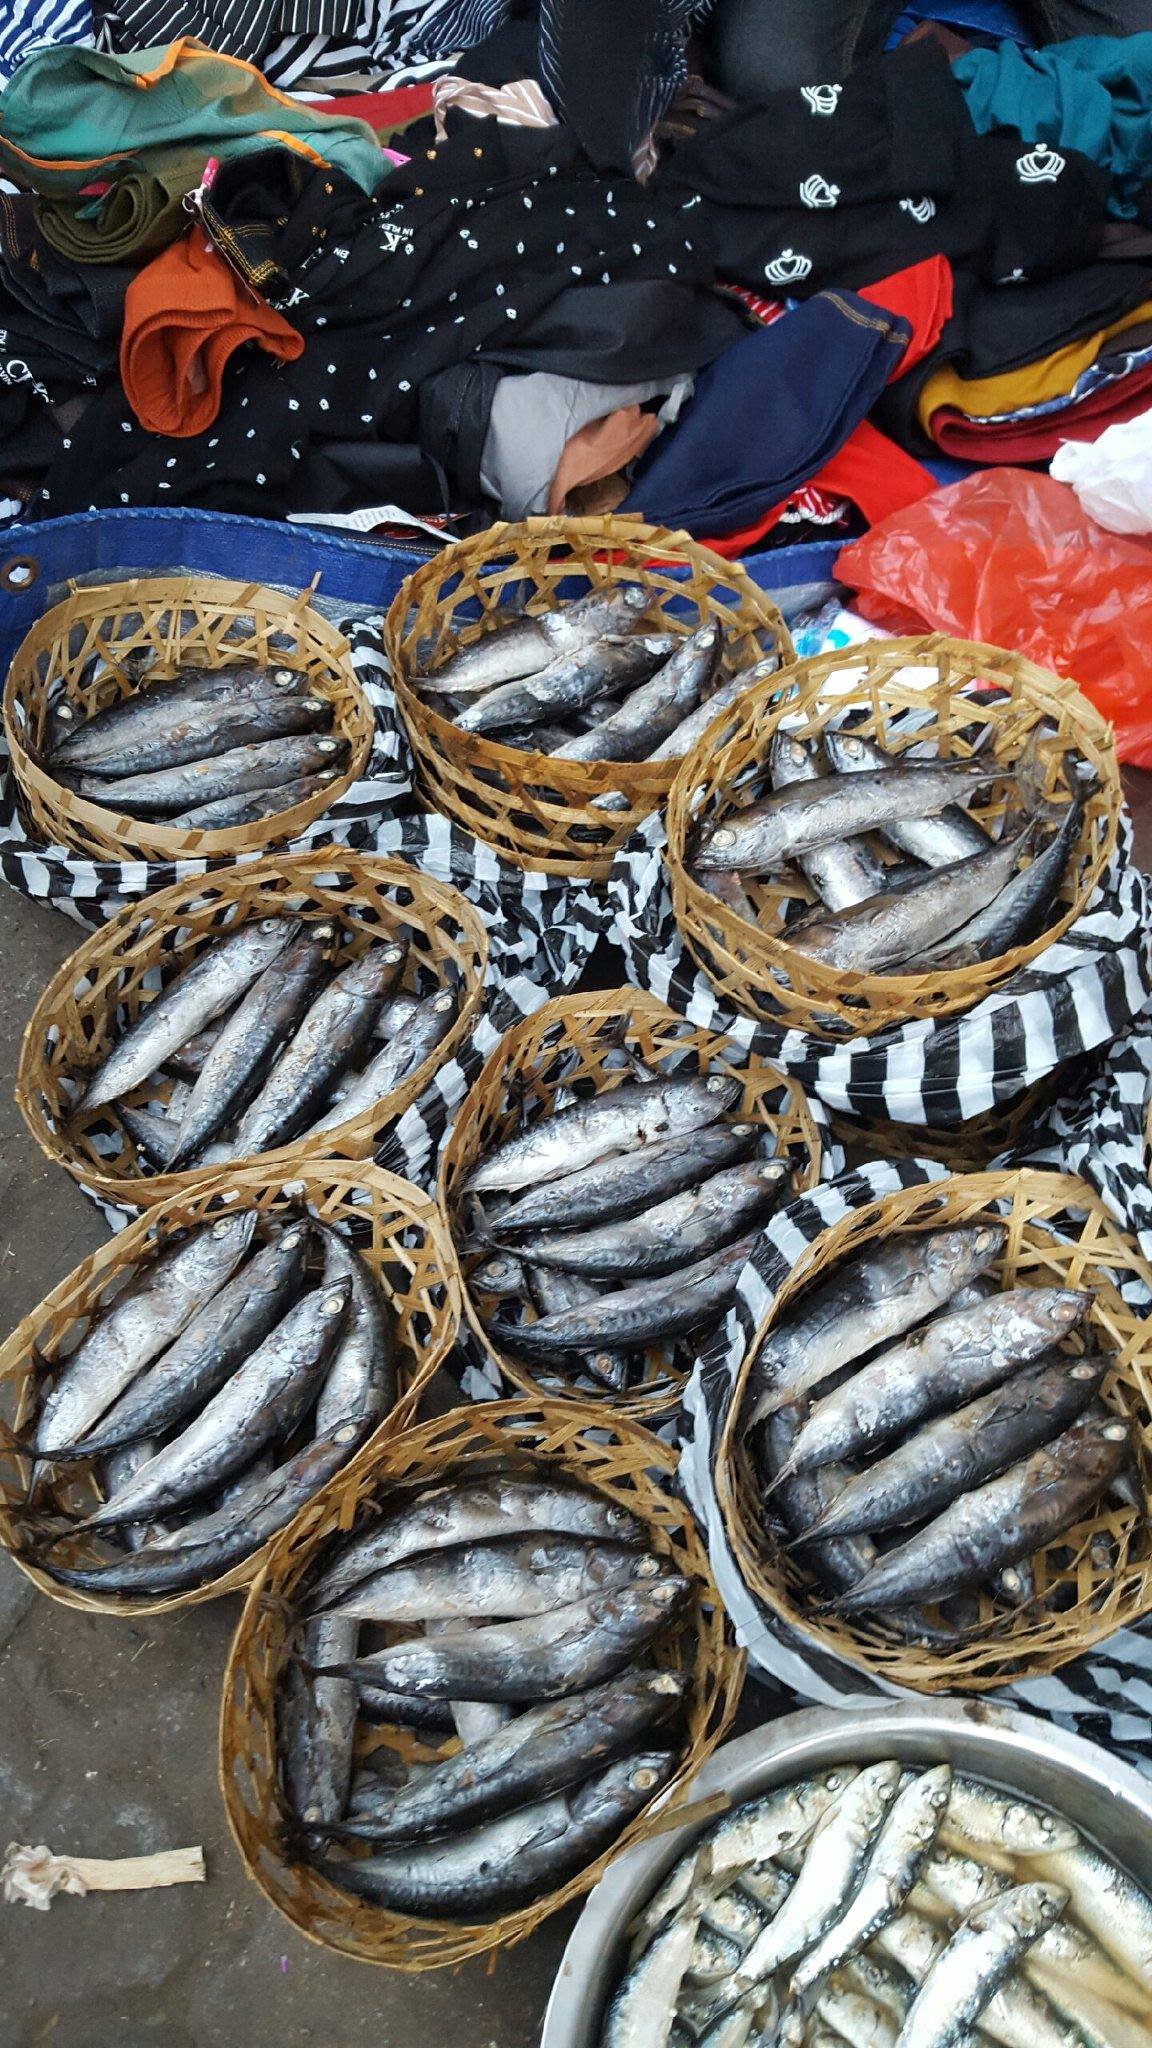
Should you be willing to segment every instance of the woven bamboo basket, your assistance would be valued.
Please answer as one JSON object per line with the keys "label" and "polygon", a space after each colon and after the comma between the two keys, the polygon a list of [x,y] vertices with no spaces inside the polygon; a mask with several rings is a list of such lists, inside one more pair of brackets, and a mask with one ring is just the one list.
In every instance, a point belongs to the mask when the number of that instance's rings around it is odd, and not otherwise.
{"label": "woven bamboo basket", "polygon": [[[551,1915],[586,1894],[621,1849],[660,1830],[665,1814],[682,1803],[694,1774],[721,1739],[736,1710],[746,1668],[711,1578],[707,1554],[687,1508],[672,1489],[677,1454],[631,1423],[573,1404],[506,1402],[475,1404],[409,1430],[381,1448],[371,1463],[343,1473],[276,1543],[244,1607],[225,1675],[221,1723],[221,1781],[230,1825],[248,1874],[293,1926],[320,1945],[360,1960],[412,1973],[456,1964],[523,1940]],[[651,1545],[694,1582],[694,1598],[680,1626],[654,1646],[657,1663],[689,1673],[681,1759],[669,1787],[595,1861],[550,1894],[514,1911],[478,1924],[402,1917],[336,1888],[293,1854],[290,1823],[278,1777],[275,1727],[279,1682],[295,1639],[292,1594],[327,1540],[401,1506],[414,1490],[498,1468],[558,1477],[628,1508],[648,1526]],[[414,1753],[428,1761],[456,1749],[456,1738],[423,1739]],[[383,1739],[411,1757],[415,1740],[400,1729],[386,1731]]]}
{"label": "woven bamboo basket", "polygon": [[1103,1499],[1087,1518],[1034,1558],[1036,1598],[1015,1609],[981,1591],[978,1622],[947,1649],[911,1643],[871,1616],[837,1617],[820,1611],[827,1589],[802,1566],[802,1551],[786,1548],[766,1509],[744,1441],[741,1414],[754,1361],[766,1337],[800,1293],[853,1254],[887,1235],[998,1220],[1009,1234],[995,1274],[1002,1283],[1091,1289],[1095,1303],[1070,1348],[1101,1350],[1111,1356],[1102,1399],[1131,1426],[1136,1465],[1146,1497],[1152,1485],[1152,1330],[1146,1316],[1124,1305],[1119,1280],[1133,1273],[1152,1289],[1152,1270],[1085,1183],[1067,1176],[1027,1169],[964,1175],[878,1199],[831,1226],[801,1254],[749,1346],[717,1454],[717,1492],[725,1527],[742,1576],[765,1615],[799,1632],[806,1640],[886,1682],[924,1693],[990,1690],[1020,1679],[1044,1677],[1152,1610],[1152,1529],[1146,1515]]}
{"label": "woven bamboo basket", "polygon": [[[708,1072],[736,1079],[743,1090],[732,1116],[763,1125],[793,1162],[796,1193],[806,1192],[820,1181],[820,1134],[800,1085],[763,1062],[744,1060],[729,1039],[694,1028],[647,993],[625,989],[555,999],[508,1032],[492,1052],[457,1115],[442,1154],[438,1182],[439,1202],[467,1276],[481,1263],[482,1255],[461,1250],[469,1234],[462,1210],[462,1189],[470,1173],[493,1148],[550,1108],[560,1088],[591,1080],[599,1092],[617,1087],[629,1074],[610,1062],[623,1046],[656,1072]],[[644,1382],[627,1394],[604,1393],[603,1404],[636,1420],[650,1420],[676,1411],[686,1378],[683,1372],[669,1372],[658,1351],[648,1356]],[[492,1345],[481,1314],[484,1297],[464,1280],[464,1309],[470,1329],[505,1381],[522,1393],[540,1398],[541,1388],[528,1365]],[[572,1385],[572,1398],[587,1402],[595,1398]]]}
{"label": "woven bamboo basket", "polygon": [[[460,1288],[454,1253],[432,1200],[413,1185],[370,1165],[332,1161],[301,1165],[290,1182],[252,1170],[216,1175],[135,1220],[71,1273],[25,1318],[0,1350],[0,1541],[33,1584],[63,1605],[88,1613],[135,1615],[177,1611],[246,1587],[260,1570],[268,1545],[213,1581],[179,1594],[151,1597],[88,1593],[62,1586],[24,1554],[26,1545],[49,1527],[90,1514],[104,1497],[92,1462],[76,1460],[54,1466],[33,1507],[28,1506],[32,1464],[14,1445],[35,1419],[40,1361],[51,1362],[137,1269],[146,1264],[174,1235],[221,1214],[253,1209],[271,1221],[306,1212],[327,1225],[342,1226],[377,1278],[394,1314],[398,1391],[396,1404],[334,1482],[342,1483],[373,1460],[381,1446],[411,1423],[427,1388],[455,1342],[460,1320]],[[61,1564],[88,1566],[105,1556],[94,1536],[78,1534],[53,1553]],[[266,1233],[258,1222],[255,1243]]]}
{"label": "woven bamboo basket", "polygon": [[[184,857],[218,858],[260,853],[295,836],[345,794],[362,772],[372,747],[373,715],[353,676],[346,639],[311,606],[311,590],[293,596],[256,584],[186,576],[164,578],[137,577],[109,585],[79,587],[35,622],[17,651],[3,693],[3,720],[22,812],[33,836],[98,860],[172,861]],[[249,825],[206,831],[143,820],[81,798],[41,762],[53,710],[65,700],[88,716],[137,692],[133,670],[143,657],[150,659],[145,687],[173,676],[185,665],[213,669],[236,663],[278,663],[307,672],[315,691],[333,704],[332,735],[348,741],[348,761],[330,784],[303,803]]]}
{"label": "woven bamboo basket", "polygon": [[[181,882],[129,906],[85,940],[56,973],[38,1003],[24,1034],[15,1093],[26,1123],[47,1157],[64,1166],[81,1185],[118,1206],[138,1207],[167,1200],[197,1184],[207,1169],[195,1166],[175,1173],[149,1172],[112,1105],[73,1114],[81,1078],[93,1070],[158,990],[234,924],[287,913],[340,926],[357,954],[379,939],[408,938],[405,984],[425,995],[445,987],[458,997],[458,1012],[444,1041],[389,1094],[349,1122],[260,1155],[260,1171],[285,1172],[303,1160],[371,1157],[383,1134],[419,1095],[442,1062],[452,1058],[472,1029],[483,1001],[488,942],[482,920],[462,894],[403,862],[327,848],[296,856],[277,856]],[[175,1081],[163,1075],[151,1077],[124,1098],[129,1105],[164,1109]]]}
{"label": "woven bamboo basket", "polygon": [[[829,1039],[873,1034],[893,1024],[965,1012],[1034,959],[1081,915],[1114,849],[1122,794],[1111,729],[1072,684],[1009,652],[935,635],[871,643],[797,662],[784,679],[754,688],[708,730],[677,773],[667,804],[668,864],[676,921],[693,956],[721,993],[742,1012]],[[1007,776],[1027,750],[1046,797],[1063,804],[1073,791],[1066,754],[1085,760],[1096,777],[1050,925],[1036,940],[962,970],[865,974],[832,969],[789,946],[784,922],[790,905],[815,899],[801,879],[745,879],[758,920],[754,924],[703,888],[690,869],[692,840],[700,825],[751,801],[768,787],[762,780],[772,738],[783,724],[799,739],[818,741],[827,727],[854,712],[853,730],[896,754],[925,743],[943,759],[963,759],[980,750]],[[993,827],[1008,809],[1009,786],[1001,779],[972,814]]]}
{"label": "woven bamboo basket", "polygon": [[[723,627],[723,674],[735,673],[776,652],[781,663],[792,659],[792,644],[778,610],[739,564],[724,561],[685,535],[647,527],[632,518],[538,519],[499,525],[449,547],[405,581],[393,602],[386,625],[386,643],[398,701],[418,767],[423,792],[431,805],[521,865],[551,873],[606,879],[613,856],[642,818],[664,804],[677,764],[555,761],[461,729],[435,711],[409,680],[416,669],[434,669],[459,644],[468,644],[501,619],[500,606],[542,613],[606,583],[641,583],[652,593],[643,626],[686,634],[713,618]],[[594,800],[615,792],[627,799],[625,809],[605,811]]]}

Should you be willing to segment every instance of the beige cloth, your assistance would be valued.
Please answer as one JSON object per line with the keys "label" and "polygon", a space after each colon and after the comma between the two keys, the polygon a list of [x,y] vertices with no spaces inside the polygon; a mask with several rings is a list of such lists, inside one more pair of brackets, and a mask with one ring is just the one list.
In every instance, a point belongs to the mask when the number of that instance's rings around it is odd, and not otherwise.
{"label": "beige cloth", "polygon": [[493,117],[505,125],[541,129],[557,126],[557,117],[537,81],[529,78],[498,86],[473,82],[455,75],[439,77],[433,84],[432,95],[436,140],[446,140],[446,113],[450,106],[477,117]]}

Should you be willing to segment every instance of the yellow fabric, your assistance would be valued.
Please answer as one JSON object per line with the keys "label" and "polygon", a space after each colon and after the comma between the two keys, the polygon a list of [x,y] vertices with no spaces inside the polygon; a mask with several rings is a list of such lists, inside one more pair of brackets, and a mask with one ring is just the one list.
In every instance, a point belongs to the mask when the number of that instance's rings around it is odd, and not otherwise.
{"label": "yellow fabric", "polygon": [[1071,392],[1079,376],[1094,362],[1106,341],[1152,318],[1152,300],[1133,309],[1104,329],[1060,348],[1030,364],[986,378],[965,379],[949,366],[936,371],[925,383],[917,403],[918,418],[925,432],[929,432],[931,417],[941,407],[952,407],[975,419],[1012,412]]}

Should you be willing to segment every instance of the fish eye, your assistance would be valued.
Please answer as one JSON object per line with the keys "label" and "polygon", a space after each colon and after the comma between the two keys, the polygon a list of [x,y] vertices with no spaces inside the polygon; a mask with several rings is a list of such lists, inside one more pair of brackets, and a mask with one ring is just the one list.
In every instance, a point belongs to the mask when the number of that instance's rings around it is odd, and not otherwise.
{"label": "fish eye", "polygon": [[344,1298],[342,1293],[336,1293],[331,1295],[323,1302],[321,1311],[325,1316],[330,1318],[339,1314],[344,1304]]}
{"label": "fish eye", "polygon": [[734,833],[728,828],[720,827],[712,834],[712,844],[722,847],[729,846],[734,843]]}
{"label": "fish eye", "polygon": [[278,689],[287,689],[293,686],[297,680],[296,672],[285,668],[281,668],[274,671],[273,676],[273,682]]}
{"label": "fish eye", "polygon": [[443,1013],[453,1006],[454,999],[448,991],[444,991],[435,998],[432,1008],[439,1013]]}
{"label": "fish eye", "polygon": [[265,919],[260,922],[259,929],[262,933],[269,934],[275,932],[279,927],[280,919],[271,917]]}
{"label": "fish eye", "polygon": [[317,744],[320,751],[326,753],[332,753],[336,751],[338,743],[335,739],[329,738],[325,738],[320,740]]}
{"label": "fish eye", "polygon": [[651,1789],[658,1783],[658,1773],[650,1767],[642,1767],[633,1773],[630,1782],[634,1789],[644,1791]]}

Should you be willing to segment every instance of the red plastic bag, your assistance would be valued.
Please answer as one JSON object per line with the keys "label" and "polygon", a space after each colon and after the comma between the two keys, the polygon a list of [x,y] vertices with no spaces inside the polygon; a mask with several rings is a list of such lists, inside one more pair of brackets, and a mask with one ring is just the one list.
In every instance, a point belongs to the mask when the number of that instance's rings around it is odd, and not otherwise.
{"label": "red plastic bag", "polygon": [[1110,534],[1088,518],[1071,488],[1038,473],[1001,467],[941,489],[884,521],[840,552],[835,573],[859,593],[858,610],[893,631],[935,629],[1020,652],[1075,682],[1114,726],[1120,760],[1152,768],[1152,541]]}

